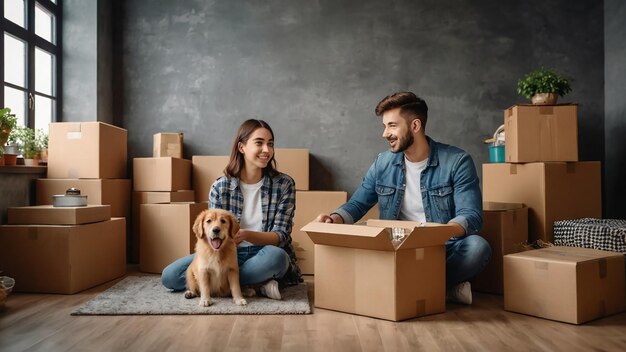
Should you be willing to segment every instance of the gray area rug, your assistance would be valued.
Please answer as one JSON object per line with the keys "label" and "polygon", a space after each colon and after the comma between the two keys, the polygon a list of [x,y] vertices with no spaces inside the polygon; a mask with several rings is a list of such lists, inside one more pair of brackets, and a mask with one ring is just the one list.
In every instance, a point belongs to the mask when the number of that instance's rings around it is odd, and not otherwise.
{"label": "gray area rug", "polygon": [[245,306],[238,306],[233,303],[232,298],[212,298],[213,305],[206,307],[199,307],[199,298],[189,299],[184,299],[184,292],[172,292],[163,287],[159,276],[128,276],[93,299],[87,302],[70,314],[73,315],[197,315],[232,314],[311,314],[306,283],[281,289],[282,300],[274,300],[259,296],[245,298],[249,303]]}

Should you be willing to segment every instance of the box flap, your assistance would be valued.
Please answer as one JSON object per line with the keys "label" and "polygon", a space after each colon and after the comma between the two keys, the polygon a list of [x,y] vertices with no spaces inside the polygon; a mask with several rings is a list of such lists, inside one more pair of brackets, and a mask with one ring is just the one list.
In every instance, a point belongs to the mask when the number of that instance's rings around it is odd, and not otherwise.
{"label": "box flap", "polygon": [[[396,221],[371,219],[367,221],[367,226],[323,223],[312,222],[303,227],[300,231],[305,231],[315,244],[339,246],[353,248],[369,249],[390,251],[414,248],[443,245],[457,229],[452,225],[429,223],[423,223],[408,221]],[[396,227],[405,228],[408,234],[396,249],[391,241],[391,229]]]}
{"label": "box flap", "polygon": [[391,251],[395,250],[389,238],[389,234],[386,229],[367,226],[311,222],[300,229],[307,233],[311,240],[316,244],[355,248]]}

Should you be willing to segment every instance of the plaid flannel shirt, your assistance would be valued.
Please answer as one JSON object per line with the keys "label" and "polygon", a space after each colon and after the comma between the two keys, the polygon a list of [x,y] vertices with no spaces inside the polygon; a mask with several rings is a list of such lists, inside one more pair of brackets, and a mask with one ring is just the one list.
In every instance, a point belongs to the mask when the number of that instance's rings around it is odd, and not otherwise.
{"label": "plaid flannel shirt", "polygon": [[[303,281],[292,244],[291,234],[295,207],[295,182],[291,177],[285,174],[280,173],[274,177],[264,176],[261,188],[263,232],[276,232],[280,238],[278,246],[286,251],[290,258],[290,268],[283,278],[278,281],[285,285],[295,285]],[[244,203],[243,195],[239,186],[240,179],[222,176],[213,183],[209,195],[209,207],[230,210],[240,222]]]}

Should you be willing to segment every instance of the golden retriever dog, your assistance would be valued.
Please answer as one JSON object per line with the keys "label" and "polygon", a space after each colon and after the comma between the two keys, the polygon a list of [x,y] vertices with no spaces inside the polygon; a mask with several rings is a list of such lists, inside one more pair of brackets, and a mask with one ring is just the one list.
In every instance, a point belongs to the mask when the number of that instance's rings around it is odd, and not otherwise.
{"label": "golden retriever dog", "polygon": [[236,305],[246,305],[247,302],[242,295],[239,279],[239,270],[236,251],[236,245],[233,238],[239,230],[239,225],[236,218],[231,212],[219,209],[208,209],[200,213],[197,217],[192,228],[197,238],[195,250],[195,257],[186,272],[187,291],[184,296],[189,299],[200,296],[199,305],[206,307],[212,305],[211,296],[223,297],[231,294]]}

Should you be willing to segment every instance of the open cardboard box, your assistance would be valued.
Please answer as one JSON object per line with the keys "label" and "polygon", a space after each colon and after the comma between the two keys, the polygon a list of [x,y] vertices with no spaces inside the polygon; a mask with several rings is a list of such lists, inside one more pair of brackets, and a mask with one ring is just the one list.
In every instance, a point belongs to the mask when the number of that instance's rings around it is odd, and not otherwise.
{"label": "open cardboard box", "polygon": [[[451,225],[405,221],[395,221],[371,219],[364,225],[331,224],[312,222],[302,228],[315,244],[315,307],[329,309],[395,321],[403,320],[445,311],[445,243],[455,231],[455,227]],[[396,227],[408,229],[403,241],[396,248],[391,240],[391,229]]]}

